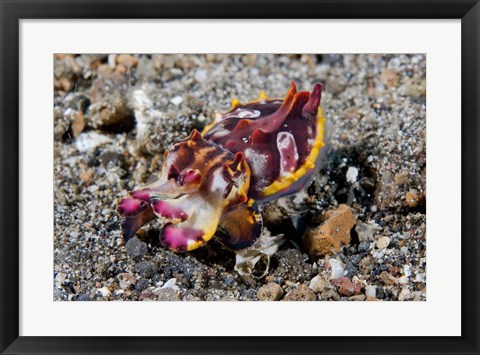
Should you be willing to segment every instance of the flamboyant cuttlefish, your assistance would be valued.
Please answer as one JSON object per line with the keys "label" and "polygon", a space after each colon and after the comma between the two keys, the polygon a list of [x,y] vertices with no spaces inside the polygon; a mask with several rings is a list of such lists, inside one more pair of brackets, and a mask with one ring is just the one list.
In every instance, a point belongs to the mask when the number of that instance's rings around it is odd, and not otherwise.
{"label": "flamboyant cuttlefish", "polygon": [[262,221],[256,202],[264,202],[300,191],[311,179],[318,164],[320,150],[324,145],[324,119],[320,105],[322,84],[315,84],[311,92],[297,91],[293,81],[285,99],[271,99],[262,91],[257,100],[244,104],[233,98],[229,112],[220,115],[200,133],[194,129],[189,137],[174,144],[172,149],[165,154],[165,160],[159,180],[143,188],[130,192],[130,197],[123,199],[117,208],[123,218],[123,233],[126,240],[134,236],[140,227],[157,217],[163,219],[165,223],[160,234],[160,240],[165,247],[175,251],[189,251],[197,248],[212,238],[216,232],[223,243],[234,249],[242,249],[252,244],[259,235],[262,227]]}

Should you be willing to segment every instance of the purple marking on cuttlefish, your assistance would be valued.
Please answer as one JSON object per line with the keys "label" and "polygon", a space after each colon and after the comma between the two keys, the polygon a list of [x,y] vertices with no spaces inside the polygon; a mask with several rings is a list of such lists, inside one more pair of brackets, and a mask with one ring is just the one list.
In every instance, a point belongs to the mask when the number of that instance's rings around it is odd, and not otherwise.
{"label": "purple marking on cuttlefish", "polygon": [[146,189],[142,190],[132,191],[130,194],[133,198],[139,200],[149,203],[151,202],[149,191],[148,189]]}
{"label": "purple marking on cuttlefish", "polygon": [[188,169],[180,174],[180,175],[177,179],[179,186],[190,185],[197,185],[201,183],[201,173],[197,170],[192,169]]}
{"label": "purple marking on cuttlefish", "polygon": [[129,217],[135,216],[136,215],[145,210],[148,206],[146,202],[145,201],[134,198],[124,198],[120,203],[118,207],[118,211],[123,215]]}
{"label": "purple marking on cuttlefish", "polygon": [[187,249],[189,241],[197,242],[202,239],[204,233],[203,231],[191,228],[179,228],[172,224],[166,224],[162,230],[160,237],[161,242],[165,244],[167,247],[172,248],[176,250],[182,251]]}
{"label": "purple marking on cuttlefish", "polygon": [[299,157],[294,137],[291,133],[287,132],[279,132],[277,136],[277,147],[280,154],[280,174],[285,175],[292,172],[296,169]]}
{"label": "purple marking on cuttlefish", "polygon": [[188,219],[188,215],[185,211],[178,207],[174,206],[163,200],[154,200],[152,204],[153,209],[156,214],[172,220],[177,219],[179,219],[183,221],[187,219]]}

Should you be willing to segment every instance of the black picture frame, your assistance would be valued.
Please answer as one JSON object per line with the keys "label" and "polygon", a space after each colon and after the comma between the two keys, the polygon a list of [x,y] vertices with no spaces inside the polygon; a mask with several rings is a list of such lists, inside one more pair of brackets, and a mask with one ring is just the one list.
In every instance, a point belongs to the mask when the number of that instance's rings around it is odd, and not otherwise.
{"label": "black picture frame", "polygon": [[[24,1],[0,0],[1,30],[0,89],[0,200],[0,246],[1,260],[0,299],[0,351],[4,354],[111,354],[139,353],[184,354],[191,353],[222,354],[287,354],[367,353],[404,354],[411,353],[480,354],[479,329],[480,312],[479,277],[479,183],[480,51],[480,5],[478,0],[311,0],[258,0],[231,1],[223,0],[159,0],[125,1],[52,0]],[[461,336],[455,337],[216,337],[213,329],[211,337],[19,337],[19,20],[42,19],[121,18],[226,18],[388,18],[461,19],[462,90],[461,109],[462,151],[461,186],[462,196],[462,244],[461,248],[462,286]]]}

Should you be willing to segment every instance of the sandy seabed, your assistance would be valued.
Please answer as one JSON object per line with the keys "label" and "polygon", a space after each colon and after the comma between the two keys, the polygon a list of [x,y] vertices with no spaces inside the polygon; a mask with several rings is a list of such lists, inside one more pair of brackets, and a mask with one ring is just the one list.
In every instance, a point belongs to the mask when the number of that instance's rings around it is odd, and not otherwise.
{"label": "sandy seabed", "polygon": [[[115,55],[59,55],[55,55],[54,144],[54,300],[183,300],[187,301],[238,300],[426,300],[426,61],[424,55],[278,55],[262,54],[240,55]],[[130,191],[158,178],[166,149],[177,140],[188,136],[193,128],[201,129],[213,119],[215,112],[226,112],[233,97],[243,102],[252,101],[264,89],[270,97],[284,97],[292,80],[300,90],[310,90],[315,82],[323,82],[322,105],[327,122],[328,140],[320,170],[304,193],[274,201],[262,206],[265,233],[284,235],[284,242],[270,258],[266,276],[257,270],[243,276],[235,270],[236,254],[214,239],[193,252],[177,253],[164,249],[158,240],[159,221],[150,223],[133,239],[125,244],[121,231],[121,219],[116,210],[117,202]],[[317,255],[305,241],[305,236],[314,236],[325,223],[337,223],[341,231],[343,220],[328,221],[338,211],[352,213],[355,219],[346,244],[325,255]]]}

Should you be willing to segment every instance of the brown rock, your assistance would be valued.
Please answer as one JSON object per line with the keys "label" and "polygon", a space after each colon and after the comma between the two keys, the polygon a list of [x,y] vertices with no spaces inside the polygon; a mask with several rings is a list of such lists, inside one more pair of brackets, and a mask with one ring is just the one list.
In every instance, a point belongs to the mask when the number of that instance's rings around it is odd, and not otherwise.
{"label": "brown rock", "polygon": [[67,78],[66,77],[62,77],[58,80],[60,88],[67,92],[71,90],[72,86],[72,82]]}
{"label": "brown rock", "polygon": [[405,198],[408,206],[412,208],[416,207],[421,203],[423,199],[423,195],[415,193],[416,192],[410,191],[406,193]]}
{"label": "brown rock", "polygon": [[93,171],[89,169],[87,170],[83,170],[85,171],[80,172],[79,176],[83,183],[88,184],[93,181]]}
{"label": "brown rock", "polygon": [[385,285],[393,285],[397,284],[397,279],[386,271],[384,271],[380,273],[379,277]]}
{"label": "brown rock", "polygon": [[280,300],[284,293],[282,289],[277,283],[271,282],[261,287],[260,287],[257,293],[257,298],[261,301],[276,301]]}
{"label": "brown rock", "polygon": [[313,291],[309,289],[306,285],[302,284],[289,293],[284,297],[283,301],[315,301],[316,297]]}
{"label": "brown rock", "polygon": [[117,64],[120,64],[128,68],[136,66],[138,61],[137,60],[135,57],[129,54],[121,54],[117,56],[116,59]]}
{"label": "brown rock", "polygon": [[127,70],[127,68],[122,64],[118,64],[115,69],[115,71],[121,74],[125,74]]}
{"label": "brown rock", "polygon": [[353,282],[347,277],[341,277],[339,278],[330,280],[331,284],[335,286],[340,295],[347,296],[351,296],[356,295],[360,293],[362,288],[360,285],[356,284]]}
{"label": "brown rock", "polygon": [[97,68],[97,76],[100,77],[106,77],[110,76],[112,72],[112,68],[107,64],[100,64]]}
{"label": "brown rock", "polygon": [[380,76],[381,81],[384,83],[387,88],[395,87],[398,86],[399,82],[399,78],[395,71],[392,69],[388,68],[384,69]]}
{"label": "brown rock", "polygon": [[312,257],[319,258],[327,254],[339,252],[341,244],[348,244],[350,241],[350,231],[356,222],[356,218],[353,214],[351,209],[347,205],[343,204],[336,209],[326,212],[325,217],[325,221],[323,224],[316,228],[307,232],[303,237],[304,245]]}
{"label": "brown rock", "polygon": [[86,124],[85,123],[85,119],[83,113],[80,111],[74,115],[74,118],[72,124],[72,131],[73,137],[77,137],[84,129]]}
{"label": "brown rock", "polygon": [[409,176],[407,171],[403,171],[395,175],[394,180],[395,184],[400,185],[407,183],[408,179],[408,175]]}

